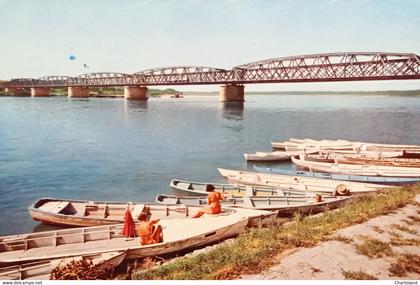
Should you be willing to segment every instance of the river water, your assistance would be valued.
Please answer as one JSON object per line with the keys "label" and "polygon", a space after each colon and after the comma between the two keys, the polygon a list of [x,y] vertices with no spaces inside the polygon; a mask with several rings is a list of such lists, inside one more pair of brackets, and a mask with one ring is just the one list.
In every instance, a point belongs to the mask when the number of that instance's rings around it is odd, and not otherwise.
{"label": "river water", "polygon": [[[56,197],[77,199],[121,201],[153,201],[156,194],[170,192],[168,185],[172,178],[205,181],[224,182],[216,168],[252,169],[252,165],[245,162],[242,153],[271,150],[270,142],[274,140],[286,140],[291,137],[319,139],[323,138],[409,144],[420,144],[420,97],[353,96],[343,95],[312,96],[308,95],[261,95],[246,97],[246,104],[220,104],[215,96],[189,97],[180,99],[166,98],[152,98],[147,102],[126,101],[122,99],[71,99],[59,97],[41,98],[0,97],[0,235],[4,235],[43,230],[53,228],[32,221],[26,208],[39,197]],[[293,168],[290,162],[271,166]]]}

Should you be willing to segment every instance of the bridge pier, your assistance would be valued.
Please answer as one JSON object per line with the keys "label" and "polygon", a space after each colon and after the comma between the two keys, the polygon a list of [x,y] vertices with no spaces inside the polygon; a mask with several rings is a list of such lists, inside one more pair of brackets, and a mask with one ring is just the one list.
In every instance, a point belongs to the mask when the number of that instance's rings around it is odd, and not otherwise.
{"label": "bridge pier", "polygon": [[148,88],[143,86],[125,86],[124,89],[124,96],[126,99],[133,100],[148,100]]}
{"label": "bridge pier", "polygon": [[50,89],[46,87],[33,87],[29,90],[31,90],[31,97],[48,97]]}
{"label": "bridge pier", "polygon": [[5,92],[8,93],[17,95],[15,94],[19,93],[20,90],[18,88],[12,87],[7,87],[6,89],[5,87]]}
{"label": "bridge pier", "polygon": [[226,85],[220,86],[219,95],[219,101],[222,102],[244,102],[244,85],[237,85],[233,84],[231,85]]}
{"label": "bridge pier", "polygon": [[71,98],[88,98],[89,96],[89,88],[87,87],[71,86],[73,87],[68,87],[68,97]]}

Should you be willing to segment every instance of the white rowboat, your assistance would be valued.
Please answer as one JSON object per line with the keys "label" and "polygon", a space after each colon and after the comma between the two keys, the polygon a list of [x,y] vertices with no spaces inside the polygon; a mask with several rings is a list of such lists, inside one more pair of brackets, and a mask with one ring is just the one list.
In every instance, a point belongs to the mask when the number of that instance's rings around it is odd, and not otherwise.
{"label": "white rowboat", "polygon": [[163,229],[163,242],[150,245],[141,245],[138,237],[129,241],[121,235],[123,225],[100,226],[60,230],[0,237],[0,267],[9,264],[20,264],[37,261],[102,253],[120,251],[127,251],[126,259],[132,259],[173,253],[188,249],[199,247],[235,236],[243,232],[248,223],[248,218],[238,213],[233,215],[213,215],[205,218],[191,219],[160,220],[160,224]]}
{"label": "white rowboat", "polygon": [[390,186],[378,184],[364,183],[341,180],[337,180],[297,176],[276,174],[229,170],[218,168],[219,172],[230,181],[236,183],[249,184],[254,185],[275,186],[304,191],[326,193],[332,194],[336,191],[337,187],[347,189],[354,195],[374,193],[380,191],[384,188],[389,188]]}

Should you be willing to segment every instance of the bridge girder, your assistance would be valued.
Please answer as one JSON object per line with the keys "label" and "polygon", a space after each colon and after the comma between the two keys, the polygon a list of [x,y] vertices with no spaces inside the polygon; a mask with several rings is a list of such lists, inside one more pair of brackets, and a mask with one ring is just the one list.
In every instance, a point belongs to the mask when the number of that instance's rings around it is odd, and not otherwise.
{"label": "bridge girder", "polygon": [[172,67],[165,67],[149,69],[134,73],[133,76],[135,76],[140,82],[144,82],[145,85],[169,85],[176,84],[174,85],[187,84],[210,84],[223,81],[226,77],[226,74],[228,71],[219,68],[200,66],[176,66]]}
{"label": "bridge girder", "polygon": [[380,52],[368,53],[365,52],[361,53],[339,53],[317,54],[298,56],[275,58],[253,62],[237,66],[233,68],[239,75],[240,80],[250,83],[291,82],[345,81],[368,80],[414,79],[420,79],[420,58],[417,54],[401,53],[384,53]]}
{"label": "bridge girder", "polygon": [[420,79],[420,57],[412,53],[357,52],[346,52],[344,53],[329,53],[275,58],[258,61],[236,66],[229,70],[219,68],[200,66],[179,66],[148,69],[131,74],[112,72],[99,72],[83,74],[76,77],[60,76],[47,76],[39,79],[27,78],[15,79],[1,85],[1,87],[16,87],[20,88],[31,87],[55,87],[78,86],[127,86],[138,85],[142,86],[155,85],[190,85],[223,84],[270,83],[295,82],[312,82],[378,80]]}

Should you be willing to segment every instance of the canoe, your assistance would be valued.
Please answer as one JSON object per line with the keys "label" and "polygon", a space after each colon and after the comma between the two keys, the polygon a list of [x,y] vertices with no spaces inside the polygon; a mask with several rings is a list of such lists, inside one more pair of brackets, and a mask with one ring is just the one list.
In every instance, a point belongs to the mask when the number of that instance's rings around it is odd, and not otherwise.
{"label": "canoe", "polygon": [[48,280],[52,271],[58,266],[62,266],[67,264],[72,261],[76,261],[83,260],[93,264],[93,269],[102,270],[116,268],[124,259],[126,255],[126,251],[116,251],[114,252],[99,253],[77,256],[66,258],[61,258],[49,260],[45,260],[22,264],[9,266],[0,268],[0,280],[23,280],[27,279],[44,280]]}
{"label": "canoe", "polygon": [[[351,196],[324,196],[322,202],[316,202],[314,196],[281,197],[275,196],[259,197],[255,196],[249,197],[228,197],[224,200],[221,201],[222,205],[226,207],[238,207],[250,209],[265,210],[277,211],[279,216],[289,216],[296,213],[307,214],[311,213],[313,214],[318,213],[326,209],[332,209],[340,207],[350,201]],[[179,196],[160,194],[156,196],[156,203],[170,204],[197,205],[206,205],[207,203],[206,198],[202,197],[186,196]]]}
{"label": "canoe", "polygon": [[218,168],[219,172],[231,182],[237,183],[259,185],[279,186],[291,189],[313,192],[327,193],[331,194],[335,192],[337,188],[344,188],[350,191],[354,195],[367,194],[379,192],[384,188],[387,188],[391,186],[379,184],[364,183],[341,180],[323,179],[319,178],[296,176],[276,174],[251,172],[231,170]]}
{"label": "canoe", "polygon": [[210,184],[214,186],[216,191],[219,191],[228,195],[236,197],[237,196],[266,196],[270,195],[281,196],[304,196],[306,191],[300,190],[295,190],[284,187],[250,185],[234,184],[211,183],[201,182],[196,182],[174,179],[170,182],[170,187],[177,193],[182,195],[199,196],[206,197],[209,193],[205,191],[206,186]]}
{"label": "canoe", "polygon": [[373,183],[389,185],[397,185],[410,184],[420,182],[420,178],[389,177],[369,176],[348,175],[342,174],[335,174],[320,172],[299,171],[282,169],[278,168],[266,168],[254,166],[255,171],[259,172],[263,172],[277,174],[290,175],[297,176],[318,178],[325,179],[330,179],[350,181],[368,183]]}
{"label": "canoe", "polygon": [[191,219],[167,219],[159,221],[163,231],[163,242],[150,245],[140,245],[139,238],[127,239],[121,235],[124,225],[115,225],[75,228],[61,230],[6,236],[0,237],[0,266],[32,262],[84,255],[121,251],[127,251],[126,259],[135,259],[144,257],[165,255],[199,247],[213,243],[238,235],[244,231],[248,223],[248,217],[244,217],[238,210],[237,214],[228,215],[224,214],[218,215],[209,215],[205,218]]}
{"label": "canoe", "polygon": [[315,171],[331,173],[337,173],[353,175],[373,176],[396,177],[420,177],[420,168],[410,167],[379,166],[375,165],[363,165],[351,164],[331,163],[315,161],[311,161],[305,160],[303,156],[299,157],[301,158],[292,157],[292,162],[301,168],[305,169],[309,169],[311,171]]}

